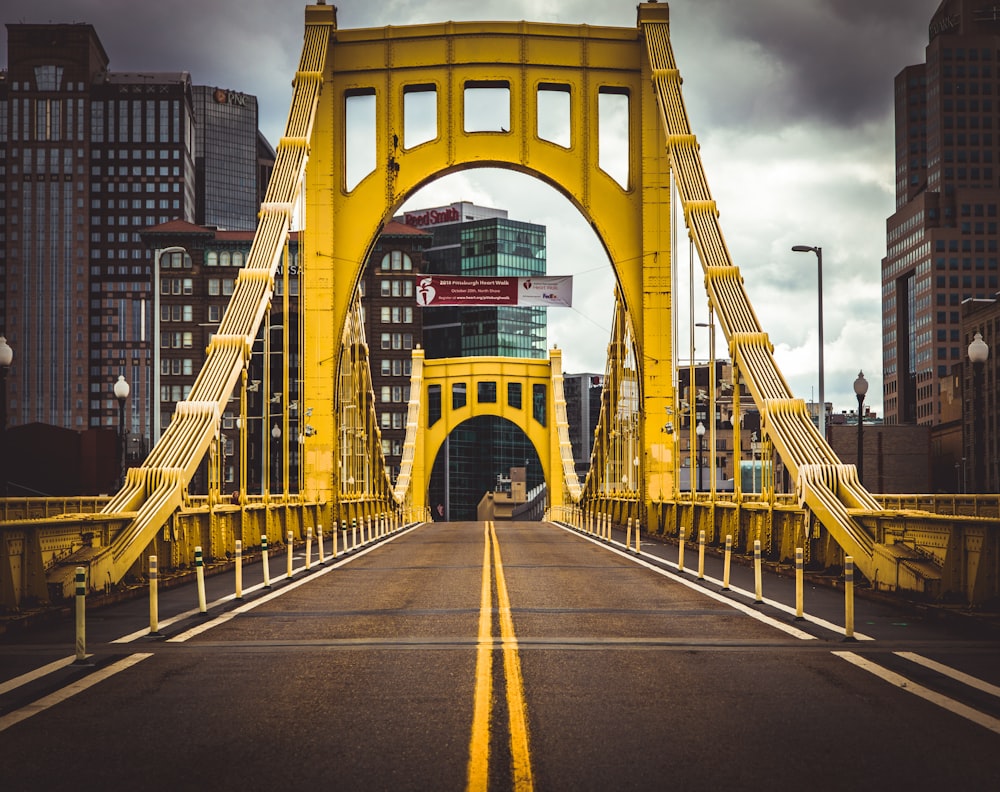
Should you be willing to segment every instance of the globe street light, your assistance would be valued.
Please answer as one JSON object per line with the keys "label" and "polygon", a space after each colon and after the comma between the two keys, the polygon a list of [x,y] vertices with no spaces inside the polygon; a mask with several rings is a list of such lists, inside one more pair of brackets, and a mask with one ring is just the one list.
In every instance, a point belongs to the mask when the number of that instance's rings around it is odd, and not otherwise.
{"label": "globe street light", "polygon": [[864,376],[863,371],[859,371],[858,377],[853,384],[858,403],[858,425],[857,448],[857,468],[859,480],[863,483],[863,462],[864,458],[863,449],[863,402],[869,386],[868,382]]}
{"label": "globe street light", "polygon": [[124,415],[125,415],[125,404],[130,392],[130,388],[129,383],[125,380],[124,375],[119,375],[113,387],[113,392],[119,404],[119,471],[121,486],[124,486],[125,480],[126,442],[126,435]]}
{"label": "globe street light", "polygon": [[984,422],[982,403],[982,385],[984,365],[988,358],[989,352],[989,346],[983,341],[981,332],[976,332],[973,340],[968,347],[968,356],[973,365],[974,461],[974,480],[975,492],[980,493],[984,491],[984,463],[983,444]]}
{"label": "globe street light", "polygon": [[818,429],[825,440],[826,436],[825,394],[824,381],[824,369],[823,296],[822,273],[822,248],[817,246],[795,245],[790,249],[794,252],[812,252],[816,254],[818,271],[817,285],[818,291],[818,329],[819,351],[818,363],[819,367],[819,396]]}
{"label": "globe street light", "polygon": [[701,478],[701,453],[703,445],[703,440],[706,430],[706,429],[703,423],[699,421],[696,428],[697,442],[698,447],[696,456],[697,466],[696,490],[698,491],[703,490]]}
{"label": "globe street light", "polygon": [[275,449],[272,462],[272,491],[278,491],[278,474],[274,462],[278,461],[280,445],[279,443],[282,433],[281,429],[277,423],[272,426],[271,435],[274,442]]}
{"label": "globe street light", "polygon": [[7,421],[6,388],[6,378],[13,359],[13,352],[4,335],[0,335],[0,496],[7,497],[7,459],[9,455],[6,449],[6,427]]}

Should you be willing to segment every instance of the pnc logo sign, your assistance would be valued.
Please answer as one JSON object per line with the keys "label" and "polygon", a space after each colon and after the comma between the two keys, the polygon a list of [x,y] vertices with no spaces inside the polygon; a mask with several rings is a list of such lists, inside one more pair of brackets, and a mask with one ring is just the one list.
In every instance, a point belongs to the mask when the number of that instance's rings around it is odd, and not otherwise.
{"label": "pnc logo sign", "polygon": [[228,104],[243,107],[247,107],[247,95],[239,92],[224,90],[226,89],[216,88],[213,94],[214,101],[219,104]]}

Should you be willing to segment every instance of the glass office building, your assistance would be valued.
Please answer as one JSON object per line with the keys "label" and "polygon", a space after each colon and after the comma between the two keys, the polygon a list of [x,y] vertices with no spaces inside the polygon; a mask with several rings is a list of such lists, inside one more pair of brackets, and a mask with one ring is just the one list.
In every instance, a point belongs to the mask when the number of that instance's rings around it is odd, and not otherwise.
{"label": "glass office building", "polygon": [[[506,211],[458,201],[448,206],[408,212],[400,220],[430,233],[433,239],[424,256],[427,273],[466,276],[526,277],[546,274],[546,227],[509,218]],[[528,490],[544,481],[538,456],[521,429],[498,418],[478,417],[456,428],[433,466],[429,496],[432,503],[445,503],[449,519],[476,519],[476,507],[486,492],[496,489],[499,478],[508,479],[511,467],[526,466]],[[424,308],[423,313],[423,342],[428,358],[476,356],[499,356],[543,358],[547,355],[546,308],[481,306]]]}

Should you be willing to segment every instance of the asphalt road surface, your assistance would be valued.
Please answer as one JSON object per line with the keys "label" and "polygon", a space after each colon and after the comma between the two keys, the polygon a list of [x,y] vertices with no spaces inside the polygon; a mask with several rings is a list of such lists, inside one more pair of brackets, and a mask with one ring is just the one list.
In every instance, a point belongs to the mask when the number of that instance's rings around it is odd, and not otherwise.
{"label": "asphalt road surface", "polygon": [[149,606],[145,600],[87,613],[85,664],[76,662],[72,620],[0,641],[0,790],[223,790],[306,789],[385,790],[791,790],[996,790],[1000,780],[1000,642],[989,635],[954,631],[881,602],[856,602],[856,640],[845,641],[843,592],[807,586],[805,619],[795,620],[793,581],[767,576],[763,602],[755,602],[752,570],[734,566],[730,591],[721,591],[722,561],[710,557],[699,580],[696,547],[687,546],[684,572],[677,571],[677,547],[645,543],[640,557],[617,541],[610,544],[551,523],[437,523],[415,526],[320,565],[314,549],[308,570],[297,546],[293,576],[286,577],[284,556],[271,554],[271,589],[264,589],[260,564],[244,568],[244,597],[235,599],[231,575],[210,578],[204,615],[190,586],[160,594],[160,636],[149,636]]}

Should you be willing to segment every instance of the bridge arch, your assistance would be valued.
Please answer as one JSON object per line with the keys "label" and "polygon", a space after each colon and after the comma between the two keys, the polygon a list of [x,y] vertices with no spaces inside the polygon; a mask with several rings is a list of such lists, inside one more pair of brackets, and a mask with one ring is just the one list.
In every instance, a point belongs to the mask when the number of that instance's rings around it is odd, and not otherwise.
{"label": "bridge arch", "polygon": [[410,505],[417,509],[427,506],[426,497],[433,465],[447,437],[461,424],[478,417],[496,417],[510,422],[524,432],[539,458],[549,494],[549,504],[558,506],[580,495],[574,472],[568,485],[564,483],[574,464],[569,444],[562,384],[561,350],[551,349],[547,359],[484,357],[425,359],[422,349],[413,352],[413,376],[404,461],[404,471],[396,485],[397,493],[410,492]]}
{"label": "bridge arch", "polygon": [[[306,16],[326,14],[331,24],[323,75],[299,73],[296,79],[322,80],[314,126],[302,144],[307,153],[305,206],[309,245],[302,258],[306,337],[303,352],[304,391],[319,432],[305,455],[306,490],[324,496],[338,490],[335,441],[337,436],[336,373],[330,363],[329,340],[342,327],[363,266],[384,222],[417,190],[444,175],[469,168],[494,167],[517,170],[553,186],[576,207],[593,228],[611,262],[643,362],[642,414],[662,416],[674,397],[671,370],[669,160],[639,30],[520,22],[446,23],[401,28],[338,30],[332,7],[311,6]],[[627,182],[622,187],[602,165],[600,107],[603,96],[628,97]],[[508,126],[475,132],[465,127],[466,92],[499,87],[508,98]],[[375,149],[370,171],[349,186],[345,175],[352,160],[350,105],[359,97],[368,97],[370,139],[361,150]],[[644,491],[672,492],[672,446],[652,432],[645,444]],[[563,145],[540,134],[539,111],[546,90],[568,93],[568,138]],[[411,145],[407,138],[407,102],[417,93],[433,95],[434,134]]]}

